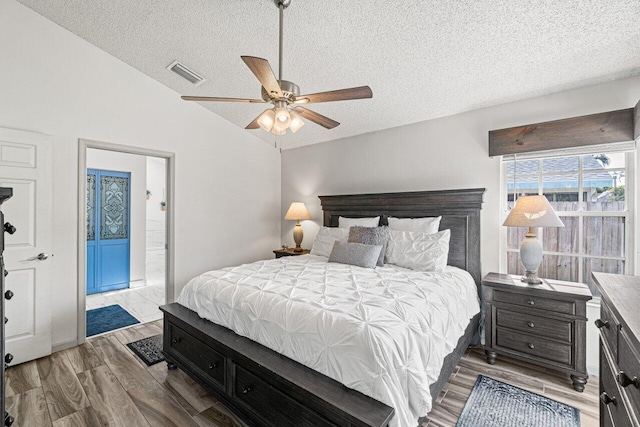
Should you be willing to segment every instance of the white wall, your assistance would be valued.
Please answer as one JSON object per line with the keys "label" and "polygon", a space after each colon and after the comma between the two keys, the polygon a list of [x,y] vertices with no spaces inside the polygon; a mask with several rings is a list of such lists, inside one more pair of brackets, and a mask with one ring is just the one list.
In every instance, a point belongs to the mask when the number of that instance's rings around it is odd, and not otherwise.
{"label": "white wall", "polygon": [[87,168],[131,173],[130,182],[130,282],[145,280],[146,236],[146,201],[145,192],[146,188],[147,164],[145,155],[144,156],[94,149],[87,149]]}
{"label": "white wall", "polygon": [[[283,151],[282,158],[282,217],[293,200],[305,202],[313,219],[302,223],[305,235],[303,246],[310,248],[323,219],[318,195],[431,190],[486,187],[481,222],[482,274],[501,270],[500,236],[505,213],[500,211],[500,159],[488,157],[488,134],[490,130],[633,107],[640,98],[640,76],[629,78],[465,113],[316,145]],[[587,363],[592,373],[597,374],[598,358],[597,333],[593,323],[598,313],[598,304],[589,307]],[[291,245],[294,222],[282,220],[282,243]],[[636,227],[636,241],[640,241],[640,227]],[[640,245],[636,245],[636,259],[640,259]],[[638,185],[636,185],[636,204],[639,199]]]}
{"label": "white wall", "polygon": [[175,237],[176,296],[189,278],[209,269],[270,257],[280,241],[280,156],[278,151],[258,138],[193,103],[182,102],[176,93],[13,0],[2,0],[0,4],[0,57],[3,65],[0,69],[0,126],[53,135],[53,184],[54,260],[52,281],[53,343],[59,345],[75,341],[77,324],[77,232],[78,138],[82,138],[176,152]]}

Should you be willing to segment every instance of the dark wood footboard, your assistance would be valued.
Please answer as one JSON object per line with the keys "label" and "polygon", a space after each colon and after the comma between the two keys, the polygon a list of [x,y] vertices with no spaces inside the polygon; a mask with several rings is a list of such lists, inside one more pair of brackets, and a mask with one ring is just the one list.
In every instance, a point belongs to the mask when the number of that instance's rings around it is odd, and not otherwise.
{"label": "dark wood footboard", "polygon": [[297,427],[310,426],[387,426],[394,415],[394,409],[359,392],[348,388],[336,381],[246,338],[239,336],[232,331],[201,318],[194,312],[176,303],[160,307],[164,314],[163,352],[171,369],[176,365],[200,383],[220,401],[230,408],[251,426]]}

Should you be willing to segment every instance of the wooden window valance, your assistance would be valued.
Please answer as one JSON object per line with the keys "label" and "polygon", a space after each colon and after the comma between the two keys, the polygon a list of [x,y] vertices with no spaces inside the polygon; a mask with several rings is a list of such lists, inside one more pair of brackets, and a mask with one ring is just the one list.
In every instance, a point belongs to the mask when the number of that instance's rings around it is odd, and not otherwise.
{"label": "wooden window valance", "polygon": [[489,156],[506,155],[602,144],[618,142],[631,141],[640,136],[640,102],[633,108],[613,111],[559,120],[490,131],[489,136]]}

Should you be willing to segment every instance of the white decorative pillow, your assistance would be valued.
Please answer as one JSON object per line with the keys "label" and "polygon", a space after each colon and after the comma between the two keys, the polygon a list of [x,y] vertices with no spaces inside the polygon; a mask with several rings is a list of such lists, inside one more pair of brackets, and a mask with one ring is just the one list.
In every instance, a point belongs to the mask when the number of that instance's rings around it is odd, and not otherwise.
{"label": "white decorative pillow", "polygon": [[440,272],[444,270],[447,264],[449,248],[450,230],[445,230],[435,233],[421,233],[406,231],[389,230],[390,237],[387,248],[386,262],[390,264],[394,264],[398,266],[420,271]]}
{"label": "white decorative pillow", "polygon": [[377,227],[379,224],[380,216],[375,217],[363,218],[348,218],[340,216],[339,219],[339,228],[344,228],[348,229],[353,226],[373,227]]}
{"label": "white decorative pillow", "polygon": [[440,223],[442,216],[436,217],[412,218],[402,218],[388,217],[388,225],[391,230],[406,231],[418,232],[432,234],[438,232]]}
{"label": "white decorative pillow", "polygon": [[321,227],[317,235],[310,252],[311,255],[323,256],[328,258],[334,245],[335,241],[347,242],[349,232],[349,228],[325,227]]}

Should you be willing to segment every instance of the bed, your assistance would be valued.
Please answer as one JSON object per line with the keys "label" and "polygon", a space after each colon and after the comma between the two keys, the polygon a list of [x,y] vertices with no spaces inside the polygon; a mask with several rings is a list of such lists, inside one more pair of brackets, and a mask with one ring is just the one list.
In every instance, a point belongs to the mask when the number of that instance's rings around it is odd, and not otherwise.
{"label": "bed", "polygon": [[[274,425],[412,426],[418,424],[417,413],[425,416],[459,359],[477,333],[479,314],[471,308],[442,309],[466,299],[477,299],[480,278],[479,223],[483,189],[338,196],[321,196],[325,226],[337,226],[338,216],[355,217],[381,216],[381,223],[385,225],[387,216],[406,217],[442,216],[440,230],[451,229],[451,235],[447,270],[430,278],[423,273],[387,265],[370,271],[334,263],[309,255],[260,262],[206,273],[190,282],[177,303],[162,307],[165,314],[163,351],[171,369],[178,366],[201,383],[221,401],[232,408],[250,425]],[[427,328],[390,320],[382,308],[390,291],[403,310],[409,312],[407,319],[426,318]],[[340,304],[322,305],[327,296]],[[324,290],[319,293],[315,282],[323,282]],[[405,328],[408,338],[398,339]]]}

